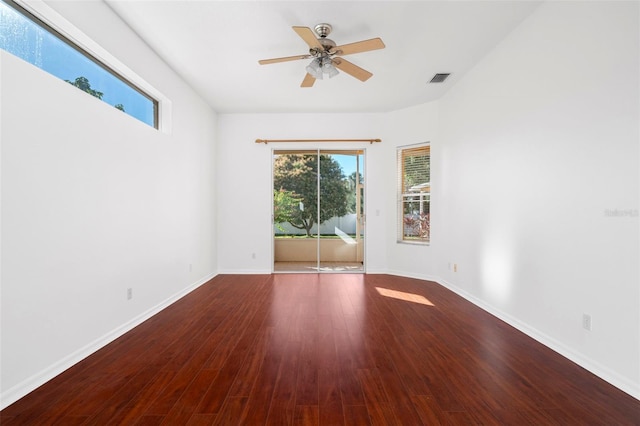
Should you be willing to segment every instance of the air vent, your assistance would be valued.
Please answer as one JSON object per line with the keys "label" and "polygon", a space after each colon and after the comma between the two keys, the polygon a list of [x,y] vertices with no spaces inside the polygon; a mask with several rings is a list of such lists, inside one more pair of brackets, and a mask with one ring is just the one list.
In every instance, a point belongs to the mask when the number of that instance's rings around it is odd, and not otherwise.
{"label": "air vent", "polygon": [[433,78],[430,81],[430,83],[439,83],[443,82],[447,79],[450,74],[448,73],[437,73],[439,74],[435,74]]}

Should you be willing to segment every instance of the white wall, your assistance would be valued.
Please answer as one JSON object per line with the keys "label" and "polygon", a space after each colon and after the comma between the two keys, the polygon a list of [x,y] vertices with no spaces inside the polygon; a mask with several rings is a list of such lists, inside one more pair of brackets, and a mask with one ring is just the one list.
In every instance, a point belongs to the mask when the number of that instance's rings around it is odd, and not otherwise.
{"label": "white wall", "polygon": [[[387,236],[386,242],[389,273],[433,280],[437,280],[437,270],[442,243],[440,230],[441,212],[439,199],[440,195],[439,183],[440,165],[440,144],[438,138],[438,120],[439,114],[437,101],[389,113],[387,118],[389,139],[389,149],[385,161],[388,172],[387,185],[385,189],[386,204],[390,213],[386,224]],[[397,243],[398,232],[397,227],[398,220],[397,201],[397,170],[396,149],[400,146],[410,145],[429,142],[431,146],[431,175],[432,187],[430,208],[431,232],[429,245],[419,245],[404,243]]]}
{"label": "white wall", "polygon": [[[214,155],[216,117],[209,107],[120,22],[102,2],[77,3],[63,5],[70,9],[68,17],[83,23],[87,33],[166,95],[173,102],[172,134],[162,133],[148,126],[60,80],[4,52],[0,52],[1,116],[1,245],[1,405],[6,406],[216,273]],[[133,300],[126,300],[127,288],[133,288]],[[94,20],[106,24],[92,26]]]}
{"label": "white wall", "polygon": [[[388,150],[388,142],[385,138],[385,114],[220,114],[217,153],[220,160],[217,166],[218,202],[221,207],[218,211],[218,262],[221,273],[269,273],[272,269],[273,229],[271,221],[272,195],[272,149],[314,149],[319,148],[342,149],[366,149],[365,163],[367,227],[365,253],[367,271],[386,270],[386,216],[395,212],[388,206],[384,194],[380,189],[386,186],[390,171],[385,156]],[[383,143],[367,144],[341,143],[292,143],[256,144],[255,139],[296,139],[375,138],[383,138]],[[380,210],[380,216],[370,213]]]}
{"label": "white wall", "polygon": [[[637,2],[552,2],[544,4],[440,100],[439,169],[438,223],[434,226],[442,261],[437,272],[443,282],[525,330],[557,350],[630,393],[640,398],[639,161],[639,39]],[[582,329],[582,314],[591,314],[593,329],[589,332]],[[628,216],[611,216],[606,212],[617,210],[632,213]],[[458,273],[448,269],[448,262],[457,263]]]}

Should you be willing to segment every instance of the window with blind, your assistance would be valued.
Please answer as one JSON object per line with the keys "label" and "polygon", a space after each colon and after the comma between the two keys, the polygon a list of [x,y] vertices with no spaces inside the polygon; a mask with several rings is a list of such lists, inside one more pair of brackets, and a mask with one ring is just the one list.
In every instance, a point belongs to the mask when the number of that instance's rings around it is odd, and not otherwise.
{"label": "window with blind", "polygon": [[398,148],[397,155],[398,187],[398,242],[404,242],[422,244],[429,244],[430,238],[430,144],[421,144]]}

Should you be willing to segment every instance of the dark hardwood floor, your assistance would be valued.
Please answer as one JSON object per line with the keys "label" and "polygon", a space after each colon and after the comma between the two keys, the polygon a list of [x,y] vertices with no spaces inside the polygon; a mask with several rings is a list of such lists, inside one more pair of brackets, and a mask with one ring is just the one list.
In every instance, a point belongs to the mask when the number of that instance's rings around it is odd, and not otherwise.
{"label": "dark hardwood floor", "polygon": [[640,425],[640,402],[617,389],[435,283],[386,275],[334,274],[287,274],[279,275],[219,276],[1,412],[1,425],[103,425],[107,424],[166,425],[302,424],[307,425],[449,425]]}

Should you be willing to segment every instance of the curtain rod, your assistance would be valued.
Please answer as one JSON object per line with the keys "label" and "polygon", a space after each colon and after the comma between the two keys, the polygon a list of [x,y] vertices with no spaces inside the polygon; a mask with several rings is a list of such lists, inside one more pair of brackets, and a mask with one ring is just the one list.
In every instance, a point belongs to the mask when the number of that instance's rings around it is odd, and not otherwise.
{"label": "curtain rod", "polygon": [[339,142],[367,142],[371,144],[376,143],[380,143],[382,139],[268,139],[256,139],[255,143],[265,143],[263,144],[278,142]]}

